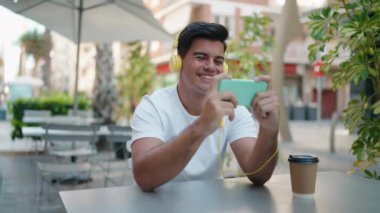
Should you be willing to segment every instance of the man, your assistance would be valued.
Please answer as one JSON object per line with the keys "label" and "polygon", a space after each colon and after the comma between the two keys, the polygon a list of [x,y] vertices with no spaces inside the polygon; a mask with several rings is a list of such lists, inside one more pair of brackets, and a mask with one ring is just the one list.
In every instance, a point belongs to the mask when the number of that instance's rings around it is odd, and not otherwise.
{"label": "man", "polygon": [[[178,180],[217,179],[222,162],[218,155],[224,156],[227,144],[230,145],[244,173],[251,173],[259,168],[258,172],[246,176],[255,184],[262,185],[271,177],[277,161],[277,140],[279,121],[279,109],[278,98],[271,90],[257,94],[256,98],[251,103],[253,115],[243,106],[237,106],[236,96],[229,92],[218,93],[217,89],[220,79],[232,78],[223,72],[224,54],[226,47],[225,41],[228,37],[228,31],[224,26],[212,23],[196,22],[187,26],[179,35],[177,50],[182,62],[179,75],[179,82],[176,87],[160,89],[152,94],[144,97],[135,111],[132,121],[132,142],[133,170],[136,181],[143,191],[150,191],[171,180]],[[270,89],[270,77],[259,77],[258,81],[267,81]],[[267,164],[261,169],[263,164]]]}

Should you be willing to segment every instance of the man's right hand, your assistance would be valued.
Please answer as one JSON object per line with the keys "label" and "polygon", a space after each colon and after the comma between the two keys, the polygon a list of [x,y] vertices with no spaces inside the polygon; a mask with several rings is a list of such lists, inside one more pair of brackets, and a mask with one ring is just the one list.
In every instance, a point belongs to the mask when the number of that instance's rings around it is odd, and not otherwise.
{"label": "man's right hand", "polygon": [[221,79],[230,79],[231,77],[230,75],[223,73],[213,77],[206,99],[204,103],[202,111],[199,120],[205,127],[210,135],[213,131],[219,127],[224,116],[227,115],[231,121],[234,119],[234,110],[237,105],[237,100],[235,96],[234,96],[232,92],[218,92],[218,86]]}

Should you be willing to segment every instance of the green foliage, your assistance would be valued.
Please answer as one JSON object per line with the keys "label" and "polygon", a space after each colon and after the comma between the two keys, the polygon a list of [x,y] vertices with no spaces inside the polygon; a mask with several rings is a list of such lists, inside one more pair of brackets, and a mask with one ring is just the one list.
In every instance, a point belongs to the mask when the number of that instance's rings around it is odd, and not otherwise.
{"label": "green foliage", "polygon": [[133,113],[137,105],[142,97],[153,89],[154,82],[156,75],[155,67],[150,61],[149,56],[143,55],[141,42],[135,42],[127,45],[130,50],[128,59],[123,62],[121,71],[117,76],[117,89],[119,96],[118,96],[120,101],[116,111],[116,117],[126,117],[129,119]]}
{"label": "green foliage", "polygon": [[[53,115],[66,115],[68,112],[68,110],[73,108],[73,99],[67,95],[59,94],[49,96],[43,96],[39,98],[23,99],[18,99],[10,103],[10,109],[13,117],[11,122],[12,126],[12,131],[11,136],[13,140],[16,138],[23,138],[22,131],[22,126],[27,125],[22,122],[24,114],[24,110],[28,109],[33,110],[50,110]],[[90,100],[80,96],[78,99],[78,109],[84,110],[89,109],[91,105]]]}
{"label": "green foliage", "polygon": [[359,171],[363,171],[366,177],[376,179],[380,179],[376,172],[369,169],[376,165],[380,155],[380,120],[375,116],[380,114],[380,1],[376,0],[366,0],[350,1],[340,0],[332,3],[325,8],[312,12],[309,16],[310,21],[308,23],[311,37],[316,41],[308,47],[309,51],[309,60],[314,61],[319,56],[323,62],[322,71],[327,72],[331,72],[331,67],[334,61],[338,59],[343,59],[338,65],[337,70],[333,72],[333,87],[336,88],[353,82],[357,84],[362,81],[369,80],[374,88],[375,94],[367,98],[363,90],[360,100],[351,100],[348,106],[344,111],[345,127],[352,132],[356,130],[358,134],[358,138],[353,142],[351,149],[352,153],[356,158],[354,165]]}
{"label": "green foliage", "polygon": [[35,28],[34,30],[26,32],[19,38],[19,42],[21,46],[25,48],[26,53],[33,56],[36,62],[39,60],[44,57],[45,42],[44,41],[44,33],[40,33]]}
{"label": "green foliage", "polygon": [[273,47],[274,39],[269,29],[271,25],[272,21],[269,17],[259,14],[254,13],[252,16],[244,16],[243,19],[244,20],[243,29],[238,37],[229,44],[227,54],[235,58],[240,62],[234,64],[234,61],[227,62],[231,71],[231,75],[236,78],[251,78],[258,75],[263,74],[269,73],[270,66],[269,65],[269,59],[272,48]]}

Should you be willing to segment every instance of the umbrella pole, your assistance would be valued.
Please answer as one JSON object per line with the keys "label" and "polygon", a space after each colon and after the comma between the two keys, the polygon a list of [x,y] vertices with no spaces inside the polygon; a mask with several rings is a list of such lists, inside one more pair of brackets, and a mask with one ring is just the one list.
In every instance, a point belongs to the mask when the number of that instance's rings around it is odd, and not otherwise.
{"label": "umbrella pole", "polygon": [[80,0],[78,12],[78,27],[77,44],[76,61],[75,76],[74,95],[74,101],[73,114],[74,116],[77,114],[78,108],[78,79],[79,71],[80,53],[81,34],[82,27],[82,23],[83,5],[83,0]]}

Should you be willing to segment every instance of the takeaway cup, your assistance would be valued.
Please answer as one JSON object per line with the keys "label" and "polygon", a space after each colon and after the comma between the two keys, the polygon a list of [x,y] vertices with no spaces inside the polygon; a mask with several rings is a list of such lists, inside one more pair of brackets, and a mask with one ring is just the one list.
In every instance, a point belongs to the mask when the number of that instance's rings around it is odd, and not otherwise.
{"label": "takeaway cup", "polygon": [[311,198],[314,196],[316,180],[317,172],[317,166],[319,161],[318,157],[311,155],[289,155],[288,162],[289,160],[291,182],[292,190],[294,197],[305,198]]}

